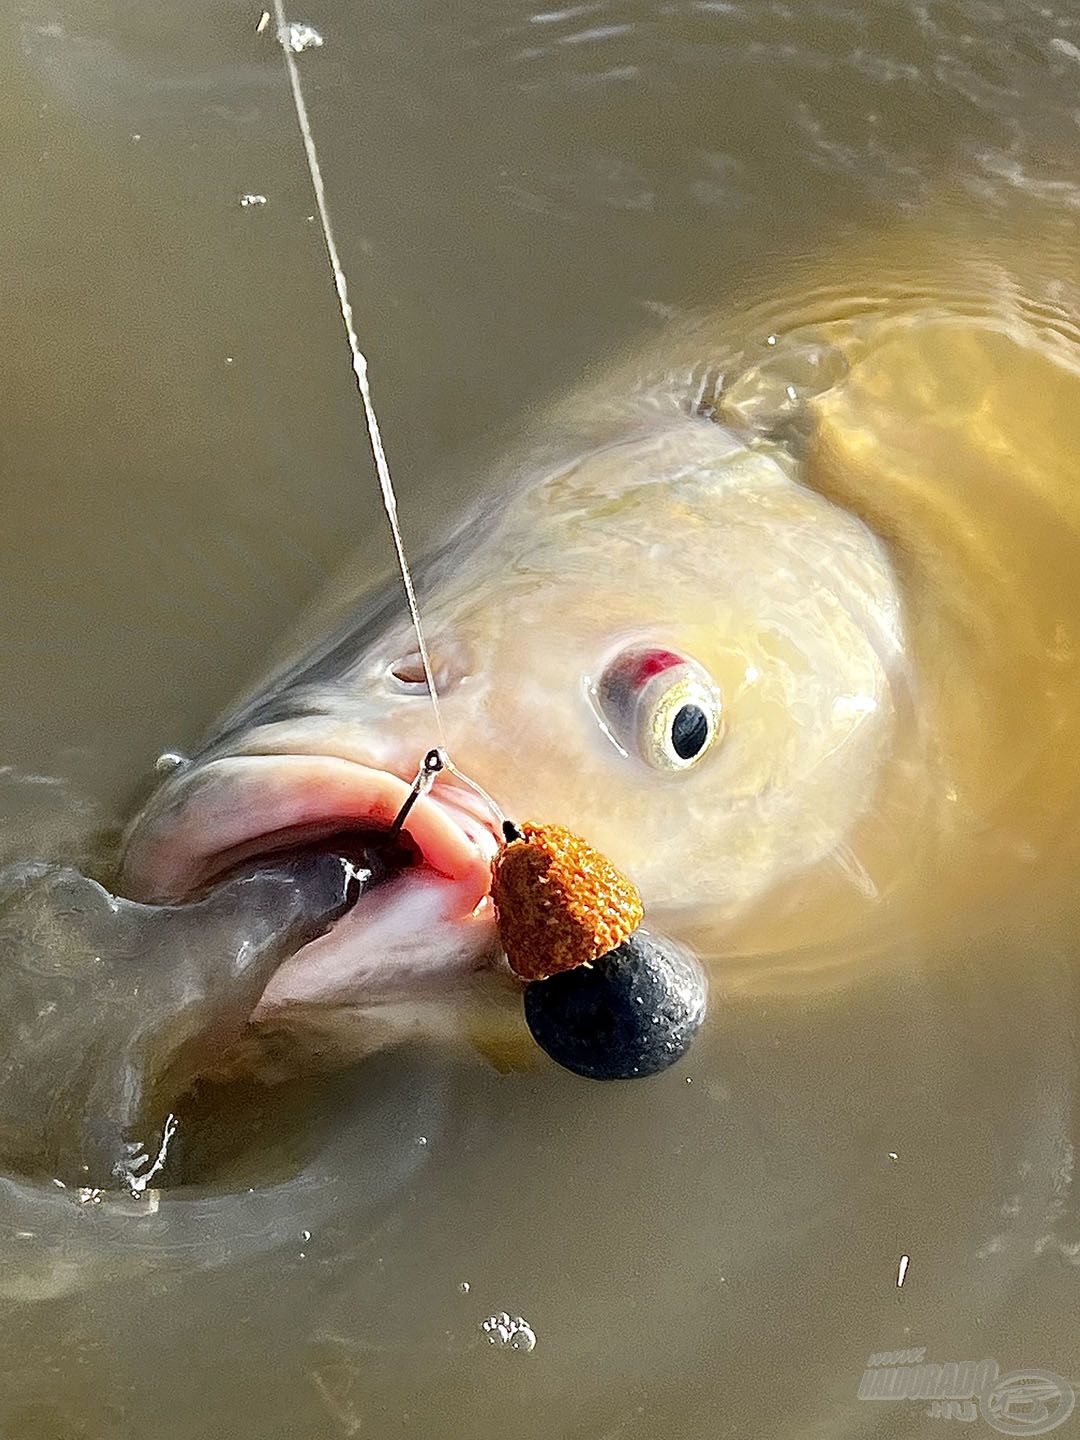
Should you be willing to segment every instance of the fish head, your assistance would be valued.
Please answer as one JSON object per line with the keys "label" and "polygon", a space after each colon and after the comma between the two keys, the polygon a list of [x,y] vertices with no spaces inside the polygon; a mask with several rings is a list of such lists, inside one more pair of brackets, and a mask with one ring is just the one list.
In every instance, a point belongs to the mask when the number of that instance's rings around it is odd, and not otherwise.
{"label": "fish head", "polygon": [[[128,833],[125,867],[128,886],[140,899],[183,899],[258,856],[351,835],[377,841],[391,826],[426,750],[443,743],[460,774],[478,783],[511,818],[558,822],[582,834],[636,881],[648,909],[678,917],[704,905],[723,924],[835,850],[873,801],[892,738],[904,668],[901,599],[886,549],[857,518],[799,483],[782,453],[747,446],[716,424],[686,420],[590,450],[519,484],[466,550],[450,550],[421,592],[442,727],[436,721],[403,600],[389,622],[355,632],[265,691],[204,753],[167,780]],[[500,971],[489,890],[500,819],[467,783],[447,773],[413,807],[405,824],[407,863],[277,972],[256,1018],[296,1005],[359,1006],[459,987],[466,976]]]}

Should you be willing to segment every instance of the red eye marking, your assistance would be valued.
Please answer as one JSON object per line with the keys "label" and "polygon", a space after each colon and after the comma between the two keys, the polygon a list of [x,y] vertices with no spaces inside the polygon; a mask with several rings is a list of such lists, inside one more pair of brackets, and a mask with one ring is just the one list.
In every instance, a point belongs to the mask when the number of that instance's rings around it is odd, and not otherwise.
{"label": "red eye marking", "polygon": [[627,651],[609,670],[611,680],[632,690],[638,690],[658,675],[668,670],[686,664],[685,657],[669,650],[655,648]]}

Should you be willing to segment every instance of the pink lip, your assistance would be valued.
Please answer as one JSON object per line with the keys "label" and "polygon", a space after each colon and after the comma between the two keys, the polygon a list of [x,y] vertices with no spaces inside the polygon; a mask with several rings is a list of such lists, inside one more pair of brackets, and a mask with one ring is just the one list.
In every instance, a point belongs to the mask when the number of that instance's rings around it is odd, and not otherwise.
{"label": "pink lip", "polygon": [[[299,754],[233,756],[208,763],[163,791],[129,833],[124,865],[128,889],[135,898],[159,902],[181,900],[244,858],[351,829],[387,830],[410,792],[410,782],[390,772],[336,756]],[[431,869],[460,886],[462,905],[477,906],[490,888],[490,862],[498,843],[480,801],[464,788],[440,779],[432,793],[417,800],[404,827]]]}

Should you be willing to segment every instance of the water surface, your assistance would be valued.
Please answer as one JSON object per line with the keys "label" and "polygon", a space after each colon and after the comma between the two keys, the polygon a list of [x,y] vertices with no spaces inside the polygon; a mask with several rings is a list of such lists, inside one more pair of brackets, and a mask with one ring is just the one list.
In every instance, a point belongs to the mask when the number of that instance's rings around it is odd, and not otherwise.
{"label": "water surface", "polygon": [[[856,1398],[870,1353],[926,1346],[928,1360],[984,1359],[1080,1379],[1074,1330],[1080,1221],[1072,1194],[1078,1001],[1070,832],[1076,790],[1038,760],[1025,764],[993,837],[1038,831],[1030,878],[956,925],[915,912],[816,985],[781,965],[770,983],[720,974],[709,1034],[687,1065],[645,1086],[593,1088],[547,1069],[501,1076],[473,1055],[413,1051],[276,1094],[234,1094],[182,1157],[196,1193],[185,1206],[5,1187],[0,1426],[11,1439],[130,1436],[506,1435],[612,1440],[672,1437],[945,1433],[921,1405]],[[486,465],[526,416],[637,345],[648,351],[687,316],[762,303],[759,345],[823,305],[854,313],[868,288],[845,277],[845,254],[889,256],[903,307],[923,295],[960,314],[950,258],[897,240],[947,204],[958,248],[1025,256],[1016,284],[1060,326],[1063,367],[1074,363],[1068,238],[1075,223],[1080,13],[1073,4],[598,1],[540,12],[494,0],[401,7],[323,2],[305,14],[327,42],[301,61],[410,544],[416,551],[484,481]],[[159,751],[189,746],[354,545],[376,576],[391,563],[279,55],[245,5],[3,4],[1,64],[4,344],[0,357],[6,558],[0,628],[3,855],[76,854],[123,816]],[[1069,475],[1071,371],[1046,404],[1045,370],[1018,364],[1011,408],[999,365],[995,407],[1019,453],[1030,415],[1038,473]],[[481,1323],[502,1309],[526,1318],[538,1337],[531,1354],[491,1348]],[[1046,688],[1046,676],[1015,630],[1001,658],[1014,697]],[[1014,597],[1072,633],[1080,603],[1049,585]],[[1031,755],[1073,740],[1038,731]]]}

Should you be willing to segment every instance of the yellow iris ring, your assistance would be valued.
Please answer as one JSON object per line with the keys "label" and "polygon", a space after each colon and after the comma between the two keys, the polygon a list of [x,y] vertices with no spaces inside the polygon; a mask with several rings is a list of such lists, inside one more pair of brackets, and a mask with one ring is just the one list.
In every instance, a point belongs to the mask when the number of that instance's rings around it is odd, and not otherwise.
{"label": "yellow iris ring", "polygon": [[[686,770],[698,764],[722,734],[722,703],[719,691],[704,671],[693,662],[687,662],[652,678],[642,690],[635,704],[638,721],[638,744],[643,758],[657,769]],[[703,742],[691,755],[679,755],[673,737],[676,718],[688,706],[704,716],[706,730]]]}

